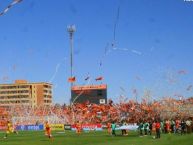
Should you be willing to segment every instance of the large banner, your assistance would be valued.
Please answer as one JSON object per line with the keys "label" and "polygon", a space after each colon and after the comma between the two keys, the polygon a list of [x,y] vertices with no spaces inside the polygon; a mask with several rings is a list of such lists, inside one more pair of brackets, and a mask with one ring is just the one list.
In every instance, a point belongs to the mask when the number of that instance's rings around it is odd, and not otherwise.
{"label": "large banner", "polygon": [[[88,131],[92,130],[101,131],[102,129],[102,124],[82,124],[82,128],[84,131]],[[76,130],[76,125],[72,125],[71,128],[72,130]]]}
{"label": "large banner", "polygon": [[129,130],[134,131],[138,130],[138,127],[140,126],[134,125],[124,125],[118,128],[115,129],[118,130]]}
{"label": "large banner", "polygon": [[20,125],[16,127],[16,130],[20,130],[25,131],[23,130],[28,131],[37,131],[44,130],[44,125],[42,124],[40,125]]}
{"label": "large banner", "polygon": [[[34,131],[44,130],[44,128],[45,128],[43,124],[39,125],[20,125],[16,127],[16,130],[31,131],[29,130]],[[64,124],[52,124],[50,125],[52,130],[64,130]]]}
{"label": "large banner", "polygon": [[57,131],[61,130],[59,131],[64,130],[64,124],[51,124],[51,130],[59,130]]}

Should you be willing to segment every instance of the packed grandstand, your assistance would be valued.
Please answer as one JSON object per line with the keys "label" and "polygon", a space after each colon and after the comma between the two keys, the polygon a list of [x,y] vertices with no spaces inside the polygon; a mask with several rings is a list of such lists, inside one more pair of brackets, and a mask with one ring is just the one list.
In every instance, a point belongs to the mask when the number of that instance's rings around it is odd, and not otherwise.
{"label": "packed grandstand", "polygon": [[162,120],[180,118],[184,119],[189,118],[193,118],[193,98],[178,100],[171,98],[165,98],[158,101],[150,101],[143,99],[140,103],[133,100],[130,100],[126,102],[123,101],[118,103],[114,103],[110,99],[108,104],[99,104],[101,105],[94,104],[90,104],[89,102],[73,104],[74,105],[55,105],[51,107],[42,107],[42,106],[34,108],[23,106],[17,106],[9,108],[0,108],[0,129],[3,129],[6,121],[11,120],[14,125],[32,125],[43,124],[46,120],[53,124],[73,124],[78,121],[84,124],[97,124],[95,123],[105,124],[108,122],[116,121],[118,123],[125,121],[128,123],[137,123],[142,120],[146,120],[153,119],[158,117],[162,119]]}

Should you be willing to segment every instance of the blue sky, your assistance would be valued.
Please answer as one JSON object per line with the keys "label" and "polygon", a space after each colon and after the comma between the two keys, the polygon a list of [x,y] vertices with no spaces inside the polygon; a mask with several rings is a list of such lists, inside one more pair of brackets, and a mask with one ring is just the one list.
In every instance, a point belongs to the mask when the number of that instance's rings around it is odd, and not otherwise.
{"label": "blue sky", "polygon": [[[118,101],[121,93],[130,99],[135,97],[132,90],[137,89],[139,99],[147,92],[150,92],[152,98],[159,99],[165,96],[170,96],[175,97],[175,93],[187,97],[193,96],[193,90],[187,91],[188,86],[193,85],[193,56],[193,2],[186,2],[183,0],[98,0],[57,0],[53,1],[43,0],[24,0],[13,7],[4,15],[0,17],[0,55],[1,59],[0,72],[0,83],[11,83],[16,79],[25,79],[31,82],[46,81],[51,81],[53,84],[54,102],[63,103],[69,103],[70,95],[70,84],[66,81],[70,75],[69,38],[66,28],[68,24],[75,24],[77,29],[74,38],[74,47],[75,51],[74,62],[74,74],[77,79],[76,84],[82,85],[86,83],[93,84],[100,84],[101,82],[95,82],[95,78],[102,75],[104,79],[102,82],[108,84],[108,98]],[[120,5],[119,17],[116,29],[116,48],[114,49],[109,45],[107,54],[105,56],[105,46],[113,41],[114,26],[116,19],[117,11]],[[10,0],[0,0],[0,12],[13,1]],[[88,83],[83,80],[89,72],[91,79]],[[100,68],[99,63],[102,58],[102,65]],[[179,73],[183,69],[185,73]]]}

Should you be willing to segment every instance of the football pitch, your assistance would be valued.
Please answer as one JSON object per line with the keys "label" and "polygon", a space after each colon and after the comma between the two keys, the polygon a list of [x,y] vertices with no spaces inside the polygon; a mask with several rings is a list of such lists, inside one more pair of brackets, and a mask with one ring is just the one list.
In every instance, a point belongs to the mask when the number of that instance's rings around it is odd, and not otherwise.
{"label": "football pitch", "polygon": [[117,131],[117,136],[115,137],[108,135],[106,131],[97,132],[91,131],[93,132],[85,132],[80,135],[78,135],[74,132],[70,131],[62,132],[57,131],[52,133],[54,137],[53,136],[53,141],[49,140],[48,138],[44,136],[44,132],[40,131],[30,131],[26,132],[19,132],[19,134],[18,135],[14,134],[10,134],[7,139],[3,139],[4,133],[0,131],[0,145],[52,145],[104,145],[193,145],[193,134],[180,135],[176,134],[163,134],[161,135],[161,139],[154,139],[150,136],[139,137],[137,132],[130,132],[128,136],[123,136],[119,135],[122,133],[118,132]]}

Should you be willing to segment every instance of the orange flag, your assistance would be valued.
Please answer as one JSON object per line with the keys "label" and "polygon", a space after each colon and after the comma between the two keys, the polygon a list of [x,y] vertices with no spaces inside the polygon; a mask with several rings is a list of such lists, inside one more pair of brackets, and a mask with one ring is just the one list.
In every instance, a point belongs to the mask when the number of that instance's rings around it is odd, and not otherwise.
{"label": "orange flag", "polygon": [[97,81],[103,80],[103,77],[102,76],[95,79]]}
{"label": "orange flag", "polygon": [[71,83],[76,81],[76,78],[74,77],[70,77],[69,79],[68,77],[68,82],[72,82]]}

